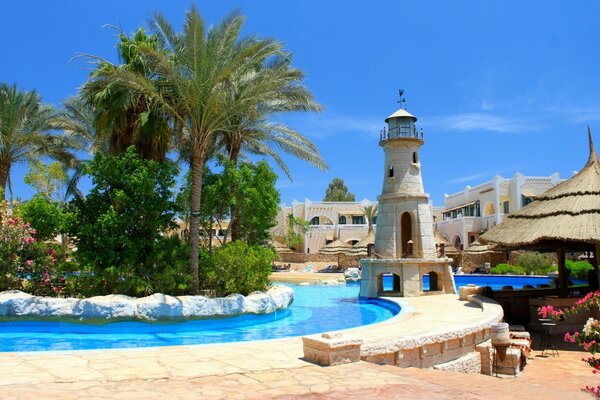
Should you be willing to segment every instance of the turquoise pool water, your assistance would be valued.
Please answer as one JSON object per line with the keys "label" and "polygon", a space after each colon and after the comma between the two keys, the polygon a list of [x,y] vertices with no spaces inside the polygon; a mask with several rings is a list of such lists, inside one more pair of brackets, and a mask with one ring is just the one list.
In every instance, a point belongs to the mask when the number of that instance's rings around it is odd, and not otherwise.
{"label": "turquoise pool water", "polygon": [[[515,289],[521,289],[526,285],[530,285],[536,287],[539,285],[553,285],[553,278],[546,276],[531,276],[509,275],[497,275],[475,274],[454,275],[455,284],[457,288],[470,284],[474,284],[478,286],[489,286],[494,290],[499,290],[506,286],[511,286]],[[391,274],[384,277],[384,290],[391,290],[393,285]],[[422,277],[424,290],[429,290],[429,277],[426,275]],[[575,284],[583,284],[588,282],[583,280],[568,278]]]}
{"label": "turquoise pool water", "polygon": [[117,322],[100,325],[66,322],[20,321],[0,322],[0,352],[17,351],[76,350],[88,349],[123,348],[221,343],[289,337],[350,328],[386,320],[399,312],[398,305],[383,301],[358,302],[359,284],[349,284],[340,286],[322,285],[303,286],[291,285],[295,292],[295,301],[289,309],[268,315],[248,315],[232,318],[190,321],[174,323]]}

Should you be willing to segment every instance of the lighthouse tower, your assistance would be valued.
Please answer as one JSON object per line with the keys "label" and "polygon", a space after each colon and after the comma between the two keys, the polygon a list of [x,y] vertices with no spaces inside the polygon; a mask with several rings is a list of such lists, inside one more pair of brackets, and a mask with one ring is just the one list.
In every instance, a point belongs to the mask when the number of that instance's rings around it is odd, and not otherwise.
{"label": "lighthouse tower", "polygon": [[[433,231],[433,219],[428,194],[424,191],[419,153],[421,147],[424,143],[423,130],[419,130],[415,125],[417,118],[402,108],[385,119],[387,126],[380,134],[380,145],[383,149],[385,156],[382,193],[379,197],[375,244],[375,258],[361,260],[362,276],[360,296],[370,298],[381,296],[418,296],[422,294],[445,293],[455,293],[451,270],[447,258],[438,258]],[[391,274],[392,278],[385,278]]]}

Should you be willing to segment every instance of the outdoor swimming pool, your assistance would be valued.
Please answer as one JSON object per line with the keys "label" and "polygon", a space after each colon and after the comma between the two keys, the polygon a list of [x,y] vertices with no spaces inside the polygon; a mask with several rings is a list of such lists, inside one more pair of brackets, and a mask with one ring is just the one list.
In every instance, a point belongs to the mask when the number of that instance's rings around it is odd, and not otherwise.
{"label": "outdoor swimming pool", "polygon": [[247,315],[231,318],[189,321],[176,323],[116,322],[100,325],[66,322],[28,321],[16,321],[0,322],[0,352],[20,351],[71,350],[111,348],[124,348],[221,343],[289,337],[350,328],[386,320],[399,312],[399,307],[395,304],[385,301],[358,302],[359,283],[343,285],[315,285],[307,286],[291,285],[295,292],[295,301],[289,309],[268,315]]}
{"label": "outdoor swimming pool", "polygon": [[[124,348],[221,343],[290,337],[351,328],[383,321],[400,312],[398,305],[384,301],[358,302],[359,283],[351,283],[344,285],[289,285],[295,290],[295,301],[289,309],[268,315],[247,315],[231,318],[186,321],[175,323],[115,322],[98,325],[68,322],[30,321],[10,321],[0,322],[0,352],[20,351],[72,350],[115,348]],[[526,285],[551,284],[552,277],[531,276],[455,275],[457,287],[472,284],[491,287],[496,290],[508,285],[518,289]],[[384,287],[391,288],[392,276],[384,276]],[[424,276],[424,288],[428,289],[428,278]]]}

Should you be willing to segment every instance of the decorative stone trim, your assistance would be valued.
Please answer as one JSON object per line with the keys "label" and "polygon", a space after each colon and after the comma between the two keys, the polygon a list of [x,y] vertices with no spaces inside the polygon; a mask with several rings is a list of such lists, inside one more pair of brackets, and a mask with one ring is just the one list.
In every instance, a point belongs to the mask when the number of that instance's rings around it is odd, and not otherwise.
{"label": "decorative stone trim", "polygon": [[286,286],[273,286],[266,293],[260,292],[255,292],[245,297],[239,294],[233,294],[223,298],[210,298],[202,296],[180,296],[176,297],[158,293],[142,298],[135,298],[123,295],[110,295],[79,299],[75,298],[59,298],[35,296],[19,291],[8,291],[0,292],[0,317],[69,318],[82,320],[95,319],[134,319],[147,320],[208,318],[218,316],[233,316],[243,314],[266,314],[289,307],[294,299],[294,290]]}
{"label": "decorative stone trim", "polygon": [[320,365],[327,366],[361,361],[360,360],[361,355],[360,348],[364,340],[350,337],[345,337],[340,333],[325,333],[320,336],[311,336],[303,337],[304,358],[309,361]]}

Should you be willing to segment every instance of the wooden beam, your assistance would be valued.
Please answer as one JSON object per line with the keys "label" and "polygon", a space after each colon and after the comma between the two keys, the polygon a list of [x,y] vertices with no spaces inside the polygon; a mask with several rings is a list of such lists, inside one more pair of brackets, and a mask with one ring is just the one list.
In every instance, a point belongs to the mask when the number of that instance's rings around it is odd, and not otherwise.
{"label": "wooden beam", "polygon": [[565,266],[565,253],[564,248],[560,247],[557,250],[559,282],[559,291],[561,296],[568,296],[567,281],[567,272]]}

